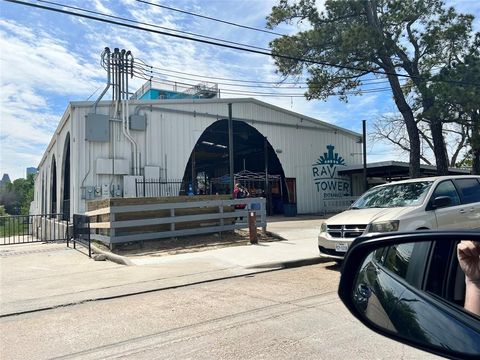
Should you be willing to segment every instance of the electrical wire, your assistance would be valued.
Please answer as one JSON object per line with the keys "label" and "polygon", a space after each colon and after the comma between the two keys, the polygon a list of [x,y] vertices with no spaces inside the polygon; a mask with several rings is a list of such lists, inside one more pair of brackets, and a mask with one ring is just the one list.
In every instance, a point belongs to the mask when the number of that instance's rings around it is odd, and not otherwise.
{"label": "electrical wire", "polygon": [[[265,92],[261,92],[240,90],[227,88],[219,89],[222,94],[254,96],[284,97],[303,97],[306,95],[303,93]],[[179,86],[192,88],[198,85],[190,83],[173,81],[159,78],[155,76],[146,74],[142,71],[135,68],[133,72],[134,76],[145,80],[157,83],[162,84],[173,86]],[[351,94],[357,94],[355,95],[391,91],[391,87],[381,87],[383,88],[364,89],[366,90],[346,91],[345,93],[346,95]],[[339,95],[339,93],[333,95]]]}
{"label": "electrical wire", "polygon": [[103,13],[96,11],[68,5],[63,4],[45,0],[35,0],[38,2],[62,7],[102,16],[119,20],[127,21],[132,23],[137,24],[148,26],[165,30],[202,38],[211,40],[220,41],[229,44],[243,46],[247,46],[256,49],[267,51],[270,49],[255,46],[253,45],[247,45],[236,42],[221,39],[207,36],[169,28],[157,25],[139,21],[113,15]]}
{"label": "electrical wire", "polygon": [[[313,82],[287,82],[279,81],[275,82],[271,81],[260,81],[237,79],[217,77],[195,74],[167,69],[148,65],[141,59],[136,59],[136,61],[141,63],[145,68],[152,69],[157,69],[161,71],[168,72],[189,76],[188,80],[192,77],[196,77],[205,79],[220,80],[232,81],[241,83],[258,84],[267,84],[278,85],[283,87],[283,85],[297,85],[320,84]],[[377,84],[382,83],[387,84],[389,81],[382,77],[383,78],[379,78],[361,79],[362,85],[373,84],[373,83]],[[160,74],[167,76],[182,78],[183,77],[157,72],[158,71],[148,70],[153,73]],[[216,82],[220,84],[220,82]]]}
{"label": "electrical wire", "polygon": [[286,36],[286,34],[283,34],[272,31],[252,27],[215,18],[183,10],[170,7],[163,5],[150,2],[142,0],[136,0],[138,2],[165,9],[186,14],[193,16],[202,18],[213,21],[230,25],[242,28],[260,32],[281,36]]}
{"label": "electrical wire", "polygon": [[[308,89],[311,87],[303,85],[291,86],[283,86],[283,84],[279,84],[276,86],[261,85],[251,84],[247,84],[239,83],[241,84],[220,82],[214,82],[218,85],[230,86],[244,88],[252,88],[275,89]],[[145,68],[143,68],[143,73],[144,71],[145,76],[154,76],[157,78],[161,78],[158,76],[164,76],[163,80],[173,81],[171,82],[181,83],[177,80],[170,80],[170,78],[176,79],[187,80],[195,80],[189,77],[185,77],[176,75],[172,75],[150,70],[145,71]],[[379,83],[373,83],[361,84],[365,86],[385,84],[389,82],[384,81]],[[315,85],[315,82],[310,85]]]}
{"label": "electrical wire", "polygon": [[[206,44],[237,50],[263,55],[312,64],[326,66],[340,69],[357,71],[361,72],[392,76],[415,79],[423,81],[435,81],[432,80],[400,73],[358,68],[353,66],[333,64],[326,62],[306,58],[302,58],[271,52],[267,52],[253,49],[248,45],[235,46],[203,39],[195,38],[177,34],[169,33],[164,31],[149,29],[139,26],[106,19],[70,11],[37,4],[28,3],[18,0],[4,0],[4,1],[17,4],[41,9],[65,14],[89,19],[138,30],[155,33],[159,34]],[[470,83],[461,81],[441,79],[437,79],[436,82],[440,82],[471,86],[480,86],[480,84]]]}

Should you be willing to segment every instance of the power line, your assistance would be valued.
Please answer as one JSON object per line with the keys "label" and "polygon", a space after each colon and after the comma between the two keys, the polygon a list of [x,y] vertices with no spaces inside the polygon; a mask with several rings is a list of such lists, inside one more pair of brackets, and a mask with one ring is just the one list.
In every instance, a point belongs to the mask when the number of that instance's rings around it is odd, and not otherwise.
{"label": "power line", "polygon": [[[241,90],[226,88],[220,90],[222,94],[243,95],[254,96],[287,97],[304,97],[304,93],[300,93],[268,92],[261,92]],[[136,68],[133,72],[134,72],[134,76],[145,80],[157,83],[173,86],[189,87],[193,87],[197,85],[191,83],[181,82],[158,78],[158,77],[146,74],[142,71]],[[391,91],[391,87],[380,87],[382,88],[377,88],[353,91],[346,91],[345,94],[365,94],[382,92]],[[339,93],[335,95],[339,95]]]}
{"label": "power line", "polygon": [[[279,89],[307,89],[310,87],[305,85],[307,84],[302,85],[292,86],[282,86],[286,84],[272,83],[278,86],[266,85],[258,85],[254,82],[249,84],[241,83],[228,83],[215,81],[216,84],[221,85],[238,87],[251,88]],[[190,77],[186,77],[177,75],[173,75],[164,73],[158,71],[150,70],[144,67],[140,67],[143,72],[146,76],[154,76],[156,75],[171,78],[185,80],[195,80]],[[376,85],[389,83],[385,81],[378,81],[380,82],[361,84],[364,85]],[[204,81],[206,80],[200,79],[197,81]],[[203,76],[197,75],[196,76],[201,78]],[[182,74],[182,72],[174,72],[178,73]],[[315,83],[311,83],[311,85],[315,85]]]}
{"label": "power line", "polygon": [[[319,61],[306,58],[300,58],[282,54],[257,50],[253,49],[248,45],[235,46],[202,39],[194,38],[182,35],[170,33],[158,30],[144,28],[136,25],[128,24],[84,14],[77,13],[67,10],[59,9],[37,4],[27,3],[23,1],[15,0],[3,0],[5,1],[18,4],[66,14],[89,19],[129,28],[183,39],[202,43],[221,47],[274,57],[303,62],[313,64],[355,71],[400,77],[424,80],[429,80],[420,77],[412,76],[405,74],[401,74],[394,72],[390,72],[359,68],[352,66],[332,64],[327,62]],[[452,83],[460,85],[480,86],[480,84],[469,83],[461,81],[440,79],[435,81],[439,82]]]}
{"label": "power line", "polygon": [[[155,69],[166,72],[171,72],[177,74],[186,75],[192,77],[197,77],[206,79],[219,80],[233,81],[243,83],[263,84],[280,85],[295,85],[300,84],[305,85],[309,83],[305,82],[294,82],[272,81],[263,81],[249,80],[229,78],[209,76],[190,73],[178,71],[157,67],[150,65],[146,64],[143,60],[136,58],[136,61],[141,63],[145,66],[151,69]],[[385,77],[380,78],[361,79],[362,84],[375,83],[388,83]],[[308,82],[311,84],[318,84],[316,83]],[[168,75],[168,76],[176,77],[172,75]],[[156,72],[152,70],[152,72]]]}
{"label": "power line", "polygon": [[281,36],[285,36],[287,34],[283,34],[263,29],[256,28],[244,25],[223,20],[187,11],[166,6],[142,0],[137,0],[138,2],[165,9],[186,14],[193,16],[202,18],[217,22],[226,24],[242,28],[260,32]]}
{"label": "power line", "polygon": [[267,51],[269,51],[269,49],[256,46],[252,45],[248,45],[240,43],[207,36],[170,28],[148,23],[108,14],[103,13],[96,11],[73,6],[63,4],[45,0],[36,0],[37,2],[44,3],[66,8],[80,11],[119,20],[127,21],[132,23],[144,25],[165,30],[198,37],[211,40],[220,41],[229,44],[243,46],[247,46],[256,49]]}

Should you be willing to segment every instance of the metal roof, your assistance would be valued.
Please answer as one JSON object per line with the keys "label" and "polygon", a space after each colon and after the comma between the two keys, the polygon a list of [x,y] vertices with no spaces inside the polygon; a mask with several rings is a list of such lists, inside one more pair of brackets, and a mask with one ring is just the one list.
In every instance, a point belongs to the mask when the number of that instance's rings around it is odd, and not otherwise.
{"label": "metal roof", "polygon": [[[129,100],[130,106],[141,105],[164,105],[199,104],[217,104],[240,103],[249,103],[254,104],[290,115],[297,118],[301,122],[305,121],[317,127],[331,130],[337,132],[350,135],[350,136],[361,139],[362,135],[358,133],[324,121],[279,107],[253,98],[214,98],[212,99],[173,99],[135,100]],[[89,101],[76,101],[70,102],[70,106],[77,107],[91,106],[95,102]],[[108,105],[112,103],[112,101],[101,101],[98,105]]]}
{"label": "metal roof", "polygon": [[[367,177],[379,177],[389,179],[409,179],[409,163],[397,161],[385,161],[383,162],[367,163]],[[338,170],[339,175],[363,174],[363,165],[353,165],[344,167]],[[421,177],[436,176],[436,166],[421,164],[420,167],[420,171]],[[470,169],[464,168],[449,168],[449,174],[454,175],[467,175],[471,173]]]}

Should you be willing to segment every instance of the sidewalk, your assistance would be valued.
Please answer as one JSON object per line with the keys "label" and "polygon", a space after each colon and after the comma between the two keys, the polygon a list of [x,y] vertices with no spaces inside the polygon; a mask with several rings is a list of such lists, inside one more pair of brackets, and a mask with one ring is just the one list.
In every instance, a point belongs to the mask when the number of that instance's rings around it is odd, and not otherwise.
{"label": "sidewalk", "polygon": [[95,300],[107,299],[126,295],[183,286],[278,269],[300,262],[312,263],[320,262],[316,239],[322,221],[320,217],[308,216],[294,218],[278,217],[269,218],[267,229],[286,240],[275,242],[262,243],[258,245],[236,246],[198,252],[158,257],[152,255],[146,256],[128,257],[134,266],[121,265],[107,261],[93,261],[79,251],[67,248],[65,244],[37,244],[9,245],[0,247],[0,316],[5,316],[51,308]]}

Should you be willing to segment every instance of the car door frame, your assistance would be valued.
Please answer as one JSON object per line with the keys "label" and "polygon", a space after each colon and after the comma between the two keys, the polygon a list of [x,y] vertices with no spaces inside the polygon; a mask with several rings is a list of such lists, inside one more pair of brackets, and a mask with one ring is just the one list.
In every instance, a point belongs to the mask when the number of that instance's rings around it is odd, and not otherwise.
{"label": "car door frame", "polygon": [[[471,228],[466,226],[467,222],[464,214],[468,206],[462,203],[462,199],[459,192],[457,187],[452,179],[445,179],[438,182],[432,192],[425,211],[432,211],[435,217],[435,220],[437,225],[437,229],[442,230],[465,230]],[[435,193],[438,187],[442,184],[447,182],[450,182],[455,190],[457,196],[460,203],[456,205],[452,205],[439,208],[436,208],[432,205],[435,198]],[[449,224],[449,227],[443,227],[440,220],[445,218],[447,215],[449,219],[446,223]],[[455,219],[454,224],[450,225],[451,221],[450,219]]]}
{"label": "car door frame", "polygon": [[[357,277],[366,257],[378,248],[411,242],[446,240],[458,240],[470,238],[480,242],[480,233],[469,231],[421,231],[423,232],[400,233],[389,235],[363,236],[355,240],[347,253],[341,269],[342,275],[340,281],[338,293],[341,299],[350,312],[366,326],[376,332],[389,338],[434,354],[455,359],[477,359],[480,353],[472,355],[453,351],[449,349],[430,346],[417,340],[400,336],[390,331],[383,329],[365,317],[360,311],[354,301],[355,288],[357,284]],[[480,346],[480,318],[468,313],[434,294],[428,293],[418,289],[401,279],[405,288],[415,294],[424,302],[430,306],[433,313],[439,312],[450,316],[454,321],[467,329],[473,330],[473,334],[479,338],[477,342]]]}
{"label": "car door frame", "polygon": [[[480,229],[480,202],[467,202],[464,196],[463,191],[461,191],[460,181],[465,180],[470,180],[470,178],[459,178],[457,179],[453,179],[452,181],[456,189],[459,196],[461,202],[464,206],[464,212],[462,213],[465,218],[465,223],[471,224],[470,229]],[[476,180],[480,190],[480,180],[474,177],[472,180]],[[475,221],[476,219],[479,227],[475,227]]]}

